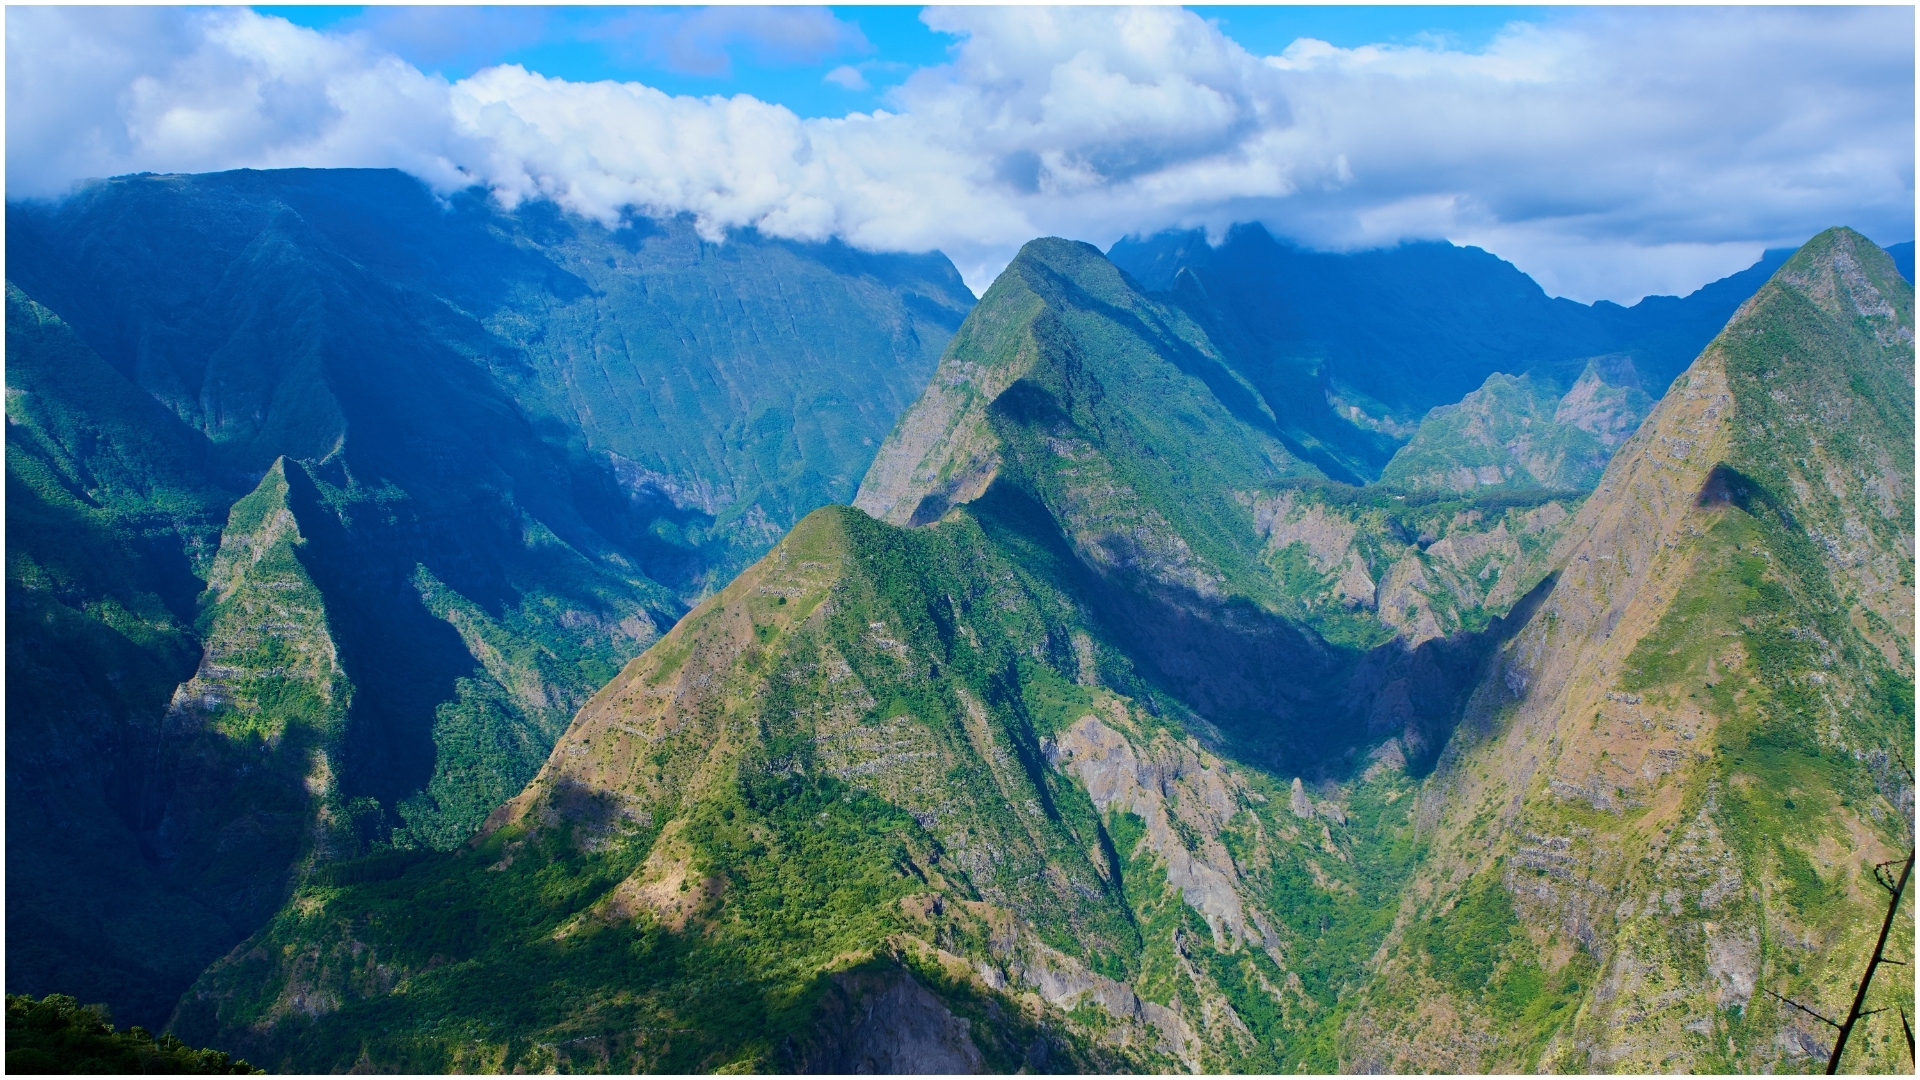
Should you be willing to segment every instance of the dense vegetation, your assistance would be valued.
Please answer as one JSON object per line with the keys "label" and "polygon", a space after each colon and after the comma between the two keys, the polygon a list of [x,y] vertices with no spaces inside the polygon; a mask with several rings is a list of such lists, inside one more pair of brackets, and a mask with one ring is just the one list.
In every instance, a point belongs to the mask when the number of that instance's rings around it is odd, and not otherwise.
{"label": "dense vegetation", "polygon": [[[1601,364],[1591,362],[1581,380],[1565,391],[1542,375],[1509,376],[1496,374],[1458,404],[1433,409],[1382,472],[1381,483],[1392,487],[1465,491],[1491,487],[1543,487],[1584,492],[1595,486],[1614,447],[1638,427],[1653,403],[1636,385],[1610,385]],[[1631,368],[1622,363],[1613,377],[1637,382]]]}
{"label": "dense vegetation", "polygon": [[153,1036],[139,1025],[117,1032],[101,1006],[81,1006],[70,996],[49,995],[39,1001],[23,994],[6,996],[6,1071],[15,1075],[40,1074],[228,1074],[243,1075],[260,1073],[245,1062],[218,1051],[192,1048],[170,1035]]}
{"label": "dense vegetation", "polygon": [[[414,862],[363,860],[311,881],[255,944],[216,968],[187,999],[181,1030],[239,1045],[282,1068],[341,1069],[362,1057],[424,1072],[471,1066],[696,1070],[793,1067],[830,1039],[819,1010],[848,973],[904,970],[973,1017],[987,1062],[1014,1069],[1042,1042],[1051,1068],[1142,1068],[1170,1063],[1153,1045],[1100,1037],[1127,1024],[1089,1001],[1049,1017],[972,979],[977,963],[1017,971],[1041,949],[1195,1018],[1225,1000],[1258,1029],[1205,1052],[1215,1067],[1330,1066],[1298,1041],[1325,1018],[1390,924],[1385,905],[1410,865],[1405,777],[1383,775],[1352,792],[1339,855],[1354,871],[1305,869],[1317,856],[1293,820],[1284,783],[1235,771],[1247,793],[1222,836],[1249,877],[1240,888],[1293,946],[1285,969],[1266,952],[1219,938],[1169,881],[1166,857],[1133,811],[1099,811],[1082,783],[1049,759],[1083,717],[1121,706],[1140,751],[1185,740],[1177,703],[1143,680],[1101,627],[1077,615],[1066,591],[1084,571],[1005,500],[992,497],[932,529],[898,530],[851,511],[823,511],[627,671],[573,729],[573,746],[610,756],[653,722],[616,705],[654,686],[682,688],[657,750],[631,759],[640,776],[588,799],[589,780],[550,770],[526,811],[467,850]],[[605,915],[626,882],[660,881],[668,902],[646,901],[630,919]],[[1306,987],[1302,1004],[1282,1010],[1267,995],[1293,971]],[[1205,852],[1212,829],[1174,809],[1188,851]],[[313,1022],[284,1010],[290,995],[339,1003]],[[685,669],[728,643],[745,651],[710,675]],[[597,806],[618,802],[627,825],[609,828]],[[1338,898],[1356,885],[1375,902],[1354,906]]]}

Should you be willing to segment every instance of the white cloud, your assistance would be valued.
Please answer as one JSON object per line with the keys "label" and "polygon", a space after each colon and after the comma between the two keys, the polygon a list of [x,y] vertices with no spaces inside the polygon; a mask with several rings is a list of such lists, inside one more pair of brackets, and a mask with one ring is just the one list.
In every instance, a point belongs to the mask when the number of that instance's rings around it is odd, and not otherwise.
{"label": "white cloud", "polygon": [[56,194],[78,179],[136,171],[191,172],[241,167],[380,165],[406,169],[443,188],[464,182],[458,166],[481,149],[449,125],[449,85],[351,37],[328,37],[241,9],[189,12],[156,8],[22,8],[7,12],[8,197]]}
{"label": "white cloud", "polygon": [[850,65],[841,65],[826,73],[823,80],[834,84],[851,91],[865,91],[870,89],[870,85],[858,69]]}
{"label": "white cloud", "polygon": [[[1913,234],[1913,9],[1906,8],[1574,10],[1540,25],[1512,24],[1477,54],[1431,44],[1347,49],[1302,39],[1276,57],[1253,56],[1201,18],[1175,8],[931,8],[927,22],[962,39],[950,63],[914,72],[879,112],[812,121],[751,97],[675,98],[638,84],[564,82],[508,65],[451,83],[397,60],[363,33],[321,34],[243,10],[10,8],[8,23],[8,195],[54,195],[76,178],[140,170],[197,171],[246,166],[392,166],[410,170],[442,190],[481,182],[508,204],[539,197],[609,220],[626,208],[695,214],[710,237],[744,225],[795,238],[837,236],[869,249],[945,250],[981,290],[1023,241],[1048,232],[1105,244],[1127,233],[1255,219],[1313,246],[1351,248],[1441,237],[1488,247],[1535,274],[1549,290],[1584,299],[1682,291],[1747,264],[1763,246],[1795,243],[1828,224],[1849,223],[1887,242]],[[748,33],[743,14],[684,16],[653,46],[694,67],[724,54],[712,43]],[[845,23],[796,9],[762,37],[792,54],[825,54],[845,43]],[[827,75],[844,86],[862,77],[850,66]]]}

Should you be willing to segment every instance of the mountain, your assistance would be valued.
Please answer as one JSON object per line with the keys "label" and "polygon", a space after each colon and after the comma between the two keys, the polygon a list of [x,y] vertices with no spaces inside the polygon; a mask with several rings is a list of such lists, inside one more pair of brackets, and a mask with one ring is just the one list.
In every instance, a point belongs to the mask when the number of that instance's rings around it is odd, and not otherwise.
{"label": "mountain", "polygon": [[685,220],[630,219],[614,230],[536,205],[505,214],[477,191],[442,201],[399,172],[293,171],[120,178],[95,184],[59,204],[8,203],[8,645],[10,989],[104,1000],[123,1018],[158,1028],[194,975],[278,910],[294,880],[328,862],[390,847],[454,848],[532,777],[578,707],[697,600],[751,561],[814,506],[848,499],[881,439],[921,386],[973,299],[943,256],[881,256],[741,234],[710,244]]}
{"label": "mountain", "polygon": [[1429,409],[1458,402],[1496,372],[1516,375],[1539,370],[1564,387],[1577,379],[1589,357],[1623,353],[1632,360],[1648,393],[1658,395],[1791,252],[1771,249],[1754,266],[1683,297],[1648,297],[1630,308],[1604,301],[1589,306],[1549,296],[1523,272],[1485,251],[1438,242],[1407,243],[1394,248],[1345,254],[1311,252],[1273,237],[1257,224],[1230,229],[1216,247],[1198,230],[1124,239],[1111,247],[1110,258],[1151,292],[1174,292],[1184,271],[1247,343],[1238,370],[1271,398],[1289,394],[1281,385],[1308,376],[1310,389],[1356,428],[1392,437],[1365,476],[1372,478]]}
{"label": "mountain", "polygon": [[[1096,249],[1064,240],[1035,241],[976,304],[938,257],[871,256],[749,234],[705,243],[684,219],[613,228],[536,207],[505,214],[476,192],[439,202],[391,172],[226,174],[108,181],[59,206],[11,204],[8,268],[9,988],[109,1001],[119,1015],[283,1070],[667,1069],[828,1071],[1796,1068],[1822,1036],[1758,992],[1762,987],[1836,1010],[1879,902],[1866,867],[1912,841],[1912,293],[1887,256],[1854,233],[1824,233],[1761,281],[1750,272],[1678,301],[1540,308],[1497,267],[1465,273],[1447,250],[1369,254],[1324,269],[1317,319],[1350,319],[1329,282],[1368,269],[1382,289],[1347,353],[1285,351],[1287,309],[1198,255],[1136,276]],[[1440,364],[1378,367],[1415,403],[1460,380],[1455,396],[1397,413],[1356,411],[1335,355],[1379,357],[1441,326]],[[1657,368],[1713,305],[1739,308],[1690,370]],[[1869,1066],[1891,1061],[1890,1030],[1868,1029]]]}
{"label": "mountain", "polygon": [[[1566,496],[1540,492],[1478,504],[1467,498],[1399,499],[1333,484],[1297,453],[1280,420],[1229,361],[1230,355],[1177,298],[1150,295],[1093,248],[1066,241],[1030,243],[988,292],[948,349],[928,391],[887,439],[854,504],[893,525],[920,525],[1003,480],[1036,500],[1092,575],[1090,600],[1129,635],[1141,664],[1191,697],[1214,722],[1264,725],[1271,716],[1314,716],[1275,737],[1294,740],[1315,724],[1346,725],[1382,669],[1430,662],[1417,649],[1462,628],[1483,629],[1545,574],[1527,566],[1514,534],[1540,534],[1566,515]],[[1261,673],[1274,668],[1296,672],[1293,684],[1278,688]]]}
{"label": "mountain", "polygon": [[[1410,882],[1397,924],[1343,1030],[1342,1066],[1363,1071],[1809,1071],[1825,1060],[1833,1033],[1768,994],[1784,995],[1830,1016],[1844,1013],[1886,907],[1871,866],[1905,857],[1913,842],[1913,643],[1913,291],[1885,254],[1854,232],[1836,228],[1809,241],[1740,310],[1619,452],[1554,552],[1558,580],[1531,623],[1505,643],[1420,798],[1426,861]],[[1849,1069],[1905,1071],[1911,1064],[1897,1031],[1883,1017],[1850,1042]],[[1912,980],[1903,974],[1879,982],[1875,1003],[1912,1009]],[[1903,912],[1889,956],[1907,956],[1914,922]]]}
{"label": "mountain", "polygon": [[1914,279],[1914,241],[1909,241],[1902,243],[1890,245],[1884,248],[1893,261],[1897,272],[1911,284]]}
{"label": "mountain", "polygon": [[[1182,306],[1145,294],[1093,248],[1052,239],[1029,243],[956,333],[925,396],[895,427],[851,508],[822,508],[627,667],[583,708],[533,781],[456,852],[371,855],[307,878],[270,925],[204,973],[176,1015],[178,1033],[283,1068],[882,1071],[1799,1068],[1819,1036],[1757,987],[1838,1009],[1882,902],[1869,869],[1911,841],[1912,531],[1912,292],[1878,248],[1835,229],[1790,258],[1667,392],[1583,502],[1346,490],[1312,477]],[[1286,567],[1320,566],[1354,600],[1369,550],[1422,515],[1456,531],[1404,538],[1399,565],[1428,570],[1531,540],[1497,575],[1515,584],[1473,630],[1344,646],[1294,617]],[[1883,1028],[1859,1043],[1864,1068],[1902,1061]],[[1385,592],[1348,616],[1378,626]]]}
{"label": "mountain", "polygon": [[1406,445],[1397,452],[1380,475],[1381,483],[1404,488],[1468,491],[1487,486],[1540,487],[1585,493],[1595,486],[1612,451],[1636,430],[1653,405],[1627,356],[1595,357],[1564,395],[1547,377],[1532,372],[1516,378],[1497,373],[1458,403],[1430,410]]}
{"label": "mountain", "polygon": [[[1415,850],[1406,837],[1411,795],[1491,647],[1520,620],[1566,507],[1560,500],[1376,497],[1329,484],[1299,457],[1187,308],[1147,296],[1093,247],[1050,238],[1028,244],[956,332],[927,391],[886,440],[852,508],[820,509],[726,589],[697,608],[585,706],[534,781],[461,850],[415,861],[377,855],[306,880],[273,923],[208,971],[183,1000],[175,1030],[277,1067],[721,1069],[1272,1069],[1331,1062],[1327,1023],[1384,933]],[[1315,605],[1344,638],[1290,617]],[[1354,593],[1321,605],[1327,576]],[[1345,560],[1338,576],[1310,569],[1320,556]]]}
{"label": "mountain", "polygon": [[[628,550],[646,574],[690,599],[728,579],[815,505],[850,497],[877,443],[916,394],[973,299],[943,256],[868,255],[837,244],[795,244],[740,232],[721,245],[701,240],[689,219],[629,218],[612,230],[537,202],[504,214],[479,190],[438,200],[413,177],[382,170],[243,171],[210,175],[126,177],[94,184],[58,204],[9,202],[10,281],[58,314],[111,364],[209,436],[215,472],[244,489],[282,452],[317,462],[332,453],[346,426],[357,428],[356,451],[393,470],[421,455],[407,443],[484,440],[475,448],[511,474],[520,444],[545,440],[566,464],[558,485],[589,525]],[[637,524],[617,523],[606,502]]]}

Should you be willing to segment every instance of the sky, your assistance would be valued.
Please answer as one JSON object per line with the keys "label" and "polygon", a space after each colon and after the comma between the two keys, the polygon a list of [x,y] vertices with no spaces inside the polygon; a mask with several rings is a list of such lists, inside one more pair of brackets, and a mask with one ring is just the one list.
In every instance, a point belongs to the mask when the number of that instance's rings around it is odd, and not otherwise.
{"label": "sky", "polygon": [[1124,235],[1255,221],[1306,247],[1346,251],[1432,238],[1483,247],[1517,264],[1551,293],[1586,301],[1684,293],[1837,223],[1889,244],[1914,237],[1914,8],[1390,7],[844,8],[387,7],[7,8],[7,197],[59,198],[88,177],[301,166],[403,168],[442,193],[482,185],[505,207],[540,198],[613,225],[629,214],[691,214],[711,240],[741,227],[806,241],[836,238],[867,250],[945,251],[978,293],[1029,238],[1060,234],[1106,247]]}

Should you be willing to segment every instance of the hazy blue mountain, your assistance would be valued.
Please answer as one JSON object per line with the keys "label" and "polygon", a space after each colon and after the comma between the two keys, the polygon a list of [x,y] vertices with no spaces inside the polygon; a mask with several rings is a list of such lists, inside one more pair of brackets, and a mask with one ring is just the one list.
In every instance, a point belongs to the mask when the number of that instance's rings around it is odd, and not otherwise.
{"label": "hazy blue mountain", "polygon": [[814,506],[849,498],[885,432],[918,391],[973,299],[943,256],[883,256],[743,235],[708,244],[683,220],[600,226],[536,205],[505,215],[476,192],[442,202],[399,172],[300,171],[127,177],[93,185],[61,204],[10,203],[8,350],[10,880],[11,989],[108,1001],[125,1019],[157,1025],[191,976],[278,907],[292,881],[316,866],[388,843],[451,847],[529,779],[578,706],[708,590],[727,580]]}
{"label": "hazy blue mountain", "polygon": [[1225,321],[1235,323],[1246,346],[1236,350],[1236,369],[1271,400],[1298,399],[1303,381],[1354,427],[1391,436],[1371,460],[1370,479],[1429,409],[1459,401],[1497,371],[1515,376],[1536,369],[1569,386],[1594,355],[1629,354],[1649,393],[1657,396],[1792,251],[1769,251],[1755,266],[1682,297],[1649,297],[1629,308],[1603,301],[1590,306],[1548,296],[1533,280],[1506,261],[1479,249],[1432,241],[1346,254],[1311,252],[1273,237],[1257,224],[1231,228],[1218,247],[1209,245],[1203,232],[1173,232],[1116,242],[1109,257],[1151,291],[1177,292],[1182,270],[1191,275]]}
{"label": "hazy blue mountain", "polygon": [[[380,455],[387,468],[423,468],[413,447],[430,438],[472,449],[521,475],[551,456],[560,472],[522,486],[636,555],[639,570],[689,596],[723,582],[814,505],[849,498],[879,440],[914,397],[973,299],[944,256],[866,255],[838,244],[804,245],[738,234],[722,245],[700,241],[689,220],[630,219],[613,231],[537,203],[504,215],[477,191],[439,202],[416,180],[393,171],[292,170],[122,179],[97,184],[59,205],[9,203],[10,279],[69,323],[102,357],[208,435],[215,473],[247,487],[278,454],[325,459],[348,424],[357,427],[355,453]],[[503,444],[497,415],[518,428]]]}
{"label": "hazy blue mountain", "polygon": [[1914,240],[1906,242],[1887,246],[1885,249],[1891,258],[1897,271],[1911,284],[1914,276]]}

